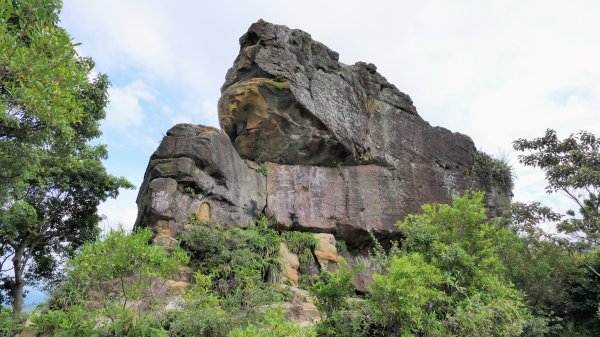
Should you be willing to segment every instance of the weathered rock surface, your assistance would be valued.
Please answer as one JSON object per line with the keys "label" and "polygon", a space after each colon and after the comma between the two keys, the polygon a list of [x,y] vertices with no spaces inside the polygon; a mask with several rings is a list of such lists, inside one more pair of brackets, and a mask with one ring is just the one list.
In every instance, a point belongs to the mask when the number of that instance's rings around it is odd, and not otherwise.
{"label": "weathered rock surface", "polygon": [[317,241],[317,245],[313,252],[320,266],[321,270],[336,271],[338,268],[338,262],[341,260],[337,253],[336,242],[334,235],[324,233],[320,233],[315,235]]}
{"label": "weathered rock surface", "polygon": [[[423,203],[450,202],[451,196],[470,188],[481,188],[477,178],[470,174],[476,149],[470,137],[438,127],[432,127],[419,116],[409,96],[401,92],[378,73],[374,65],[361,62],[351,65],[340,64],[337,54],[302,31],[261,21],[254,23],[240,41],[240,53],[227,74],[218,108],[222,131],[210,127],[182,124],[173,127],[152,156],[137,200],[139,211],[136,226],[150,226],[155,229],[157,241],[169,246],[177,242],[169,241],[181,231],[193,212],[203,221],[212,221],[227,225],[245,226],[265,213],[278,228],[328,233],[346,241],[350,248],[370,242],[368,231],[383,239],[400,238],[394,223],[408,214],[418,212]],[[511,191],[500,191],[487,200],[489,209],[494,209]]]}
{"label": "weathered rock surface", "polygon": [[320,315],[318,310],[314,304],[312,299],[308,292],[308,291],[292,286],[291,287],[285,286],[289,292],[291,300],[283,305],[287,308],[287,318],[298,322],[302,326],[312,325],[320,320]]}
{"label": "weathered rock surface", "polygon": [[401,92],[378,73],[374,65],[361,62],[351,65],[340,64],[338,54],[319,42],[313,40],[309,34],[302,31],[260,21],[251,26],[247,33],[240,38],[240,52],[232,68],[228,71],[219,104],[220,123],[242,157],[292,165],[379,164],[389,167],[404,168],[413,163],[435,176],[435,165],[453,171],[467,171],[472,164],[475,147],[469,137],[438,127],[432,127],[419,116],[409,96]]}
{"label": "weathered rock surface", "polygon": [[283,273],[286,278],[294,284],[299,284],[299,268],[300,264],[298,255],[290,252],[287,246],[284,242],[280,242],[280,255],[283,260]]}
{"label": "weathered rock surface", "polygon": [[239,225],[243,226],[255,221],[257,216],[266,208],[266,178],[249,167],[240,157],[231,144],[230,140],[224,132],[214,128],[187,124],[179,124],[169,130],[158,148],[151,157],[137,200],[139,210],[136,226],[149,226],[155,229],[158,235],[164,234],[173,237],[180,233],[192,213],[196,212],[207,221],[212,220],[227,225]]}

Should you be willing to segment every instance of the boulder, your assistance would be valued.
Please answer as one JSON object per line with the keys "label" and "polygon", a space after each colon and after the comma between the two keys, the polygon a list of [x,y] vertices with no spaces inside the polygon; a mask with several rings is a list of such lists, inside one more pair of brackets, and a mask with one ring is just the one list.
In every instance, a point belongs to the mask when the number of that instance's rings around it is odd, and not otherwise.
{"label": "boulder", "polygon": [[491,192],[486,201],[488,209],[495,210],[510,200],[510,191],[483,186],[472,173],[476,147],[468,136],[430,125],[420,117],[411,99],[386,80],[373,64],[361,62],[351,65],[341,63],[337,54],[305,32],[259,20],[240,39],[240,52],[226,76],[218,106],[219,119],[222,130],[199,125],[181,124],[171,128],[150,160],[137,200],[139,210],[136,226],[151,226],[162,244],[170,246],[176,243],[166,238],[178,236],[193,215],[199,222],[214,222],[229,226],[246,226],[264,213],[277,228],[330,234],[345,241],[350,249],[362,248],[370,243],[369,231],[383,241],[400,240],[401,234],[394,224],[408,214],[419,212],[423,203],[449,203],[454,195],[469,189],[487,188]]}
{"label": "boulder", "polygon": [[338,263],[340,259],[337,253],[337,250],[335,245],[336,241],[334,235],[323,233],[318,234],[314,234],[317,240],[317,245],[313,252],[320,266],[321,270],[336,271],[338,267]]}
{"label": "boulder", "polygon": [[299,274],[298,272],[300,263],[299,262],[299,257],[295,254],[290,252],[287,246],[284,242],[280,242],[280,254],[283,260],[283,268],[284,276],[289,280],[295,284],[298,284],[299,280]]}
{"label": "boulder", "polygon": [[136,226],[152,227],[158,235],[165,234],[168,228],[168,235],[175,237],[181,232],[194,212],[201,221],[212,221],[227,225],[235,225],[244,226],[256,220],[266,207],[266,178],[247,165],[233,147],[228,136],[221,130],[205,126],[186,124],[179,124],[170,129],[158,148],[151,157],[137,198],[138,210]]}

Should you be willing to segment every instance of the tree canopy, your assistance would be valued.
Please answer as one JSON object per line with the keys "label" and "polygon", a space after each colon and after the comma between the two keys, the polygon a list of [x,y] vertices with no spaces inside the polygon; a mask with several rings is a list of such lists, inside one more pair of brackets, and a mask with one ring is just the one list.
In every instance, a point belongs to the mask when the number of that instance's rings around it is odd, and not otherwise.
{"label": "tree canopy", "polygon": [[119,188],[132,186],[123,178],[118,178],[107,173],[101,161],[108,156],[104,145],[93,145],[89,142],[101,135],[99,121],[104,118],[107,101],[108,78],[102,74],[92,76],[93,60],[78,56],[73,42],[65,30],[57,25],[61,2],[56,0],[0,0],[0,127],[0,290],[0,302],[10,301],[17,312],[21,310],[24,283],[51,278],[58,262],[63,258],[69,256],[86,241],[95,239],[98,233],[97,225],[101,219],[96,212],[100,202],[117,196]]}
{"label": "tree canopy", "polygon": [[600,243],[600,138],[589,132],[583,131],[571,135],[563,140],[559,140],[555,131],[548,129],[543,137],[536,138],[532,140],[518,139],[513,144],[515,149],[521,151],[529,151],[529,154],[519,156],[520,162],[528,166],[541,168],[545,173],[548,184],[546,188],[547,193],[561,192],[577,204],[579,217],[573,209],[566,213],[571,217],[561,222],[557,228],[561,232],[571,235],[580,246],[589,247],[597,247]]}

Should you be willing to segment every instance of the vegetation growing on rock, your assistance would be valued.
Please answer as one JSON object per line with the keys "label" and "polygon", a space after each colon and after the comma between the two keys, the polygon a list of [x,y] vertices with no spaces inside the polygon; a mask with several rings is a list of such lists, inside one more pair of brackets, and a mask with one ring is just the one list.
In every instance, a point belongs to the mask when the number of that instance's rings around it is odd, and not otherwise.
{"label": "vegetation growing on rock", "polygon": [[508,191],[512,190],[514,183],[512,168],[507,161],[495,158],[484,152],[478,150],[475,154],[474,159],[473,171],[478,178],[483,187],[490,189],[497,187],[504,191]]}
{"label": "vegetation growing on rock", "polygon": [[96,239],[100,217],[97,213],[99,204],[107,199],[117,197],[120,187],[133,188],[129,181],[108,174],[102,162],[107,156],[106,147],[93,141],[100,136],[100,121],[104,119],[109,79],[103,74],[92,76],[94,63],[91,59],[79,56],[70,37],[58,24],[58,16],[61,6],[60,0],[37,1],[33,0],[0,0],[0,304],[10,303],[18,314],[22,310],[24,287],[53,279],[61,262],[72,255],[85,241]]}
{"label": "vegetation growing on rock", "polygon": [[[193,336],[348,336],[600,336],[600,140],[593,134],[583,131],[560,141],[553,130],[534,140],[516,140],[514,148],[529,153],[520,157],[522,163],[545,170],[549,192],[564,191],[580,208],[563,216],[538,203],[511,205],[505,216],[490,220],[485,211],[498,206],[498,193],[508,197],[513,186],[513,171],[508,163],[477,151],[468,137],[431,126],[419,117],[411,100],[381,76],[374,65],[359,62],[352,66],[340,64],[338,55],[303,32],[259,21],[240,39],[241,51],[226,79],[219,111],[224,131],[185,123],[172,128],[152,157],[139,199],[140,215],[133,234],[119,230],[98,238],[98,203],[117,194],[119,188],[132,186],[125,180],[107,174],[101,162],[106,156],[106,148],[89,144],[100,135],[99,126],[107,100],[108,79],[103,74],[89,81],[93,62],[77,55],[68,35],[57,24],[60,0],[0,0],[0,264],[2,301],[12,300],[14,310],[0,309],[0,337],[13,336],[21,331],[26,317],[20,314],[24,282],[45,279],[54,280],[52,298],[29,317],[39,333],[56,336],[138,337]],[[540,222],[558,222],[557,230],[570,237],[555,236],[539,229]],[[355,274],[369,266],[372,277],[355,288]],[[473,177],[476,186],[491,193],[465,190]],[[241,157],[256,160],[256,165],[242,161]],[[58,263],[71,256],[63,270]]]}

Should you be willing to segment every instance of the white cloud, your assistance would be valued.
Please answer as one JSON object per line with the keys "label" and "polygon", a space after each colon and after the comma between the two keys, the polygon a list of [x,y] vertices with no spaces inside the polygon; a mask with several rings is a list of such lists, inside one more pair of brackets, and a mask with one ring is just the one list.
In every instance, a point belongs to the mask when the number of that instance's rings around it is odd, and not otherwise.
{"label": "white cloud", "polygon": [[219,128],[217,109],[217,102],[212,100],[203,100],[198,96],[187,95],[182,101],[178,109],[179,113],[174,113],[174,109],[171,108],[167,109],[163,109],[163,111],[171,120],[172,124],[185,123],[197,124],[200,122],[205,125]]}
{"label": "white cloud", "polygon": [[111,199],[99,205],[98,209],[98,213],[105,218],[100,225],[103,232],[106,232],[112,229],[117,229],[122,228],[126,230],[131,230],[136,219],[137,215],[137,208],[135,202],[137,191],[127,190],[129,191],[122,191],[117,199]]}
{"label": "white cloud", "polygon": [[[566,2],[557,0],[425,1],[411,2],[381,1],[370,4],[355,0],[325,1],[310,0],[302,1],[218,2],[178,1],[176,5],[158,0],[105,0],[87,1],[65,0],[62,18],[84,54],[94,57],[101,72],[107,72],[111,77],[134,73],[139,80],[125,87],[111,89],[111,101],[106,126],[122,130],[135,127],[137,133],[156,140],[175,122],[190,122],[218,126],[216,106],[224,76],[238,52],[238,38],[259,18],[301,29],[340,53],[341,60],[349,64],[361,60],[375,63],[382,74],[403,91],[411,95],[421,115],[432,124],[470,135],[478,147],[492,154],[499,150],[508,153],[518,176],[515,192],[517,200],[547,200],[561,208],[561,202],[545,195],[543,173],[520,166],[510,144],[517,138],[541,137],[546,128],[555,128],[561,137],[583,129],[600,134],[600,23],[600,2],[577,0]],[[142,102],[158,98],[149,86],[168,89],[177,94],[167,102],[159,102],[161,116],[146,120]],[[312,12],[307,20],[306,8],[320,8]]]}
{"label": "white cloud", "polygon": [[107,114],[105,122],[108,127],[121,131],[125,131],[133,126],[140,126],[144,118],[144,110],[141,104],[142,101],[150,101],[154,100],[155,96],[154,90],[146,85],[144,81],[137,80],[124,87],[113,87],[109,88],[109,98],[110,102],[107,108]]}

